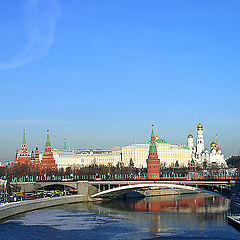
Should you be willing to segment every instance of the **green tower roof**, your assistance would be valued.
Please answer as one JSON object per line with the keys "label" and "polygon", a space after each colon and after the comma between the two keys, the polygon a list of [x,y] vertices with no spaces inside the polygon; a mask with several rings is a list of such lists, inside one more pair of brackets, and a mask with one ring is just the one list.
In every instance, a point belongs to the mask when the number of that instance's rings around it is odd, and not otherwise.
{"label": "green tower roof", "polygon": [[154,136],[155,138],[153,126],[152,124],[152,131],[151,136]]}
{"label": "green tower roof", "polygon": [[25,129],[23,129],[23,135],[22,144],[25,145],[26,145],[26,138],[25,133]]}

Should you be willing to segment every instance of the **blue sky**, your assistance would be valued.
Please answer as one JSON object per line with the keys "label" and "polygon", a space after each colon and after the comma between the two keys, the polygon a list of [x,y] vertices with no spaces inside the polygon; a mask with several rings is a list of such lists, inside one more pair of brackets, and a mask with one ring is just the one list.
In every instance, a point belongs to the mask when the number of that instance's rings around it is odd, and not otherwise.
{"label": "blue sky", "polygon": [[72,148],[90,147],[109,148],[117,144],[122,146],[135,142],[146,142],[149,138],[152,123],[157,123],[160,136],[171,143],[185,142],[190,128],[195,137],[199,116],[204,126],[205,141],[208,147],[213,137],[218,134],[222,149],[226,155],[236,154],[240,151],[239,108],[240,44],[239,15],[240,1],[202,0],[154,0],[76,1],[13,0],[1,2],[0,11],[0,80],[1,84],[0,159],[12,160],[16,149],[20,147],[23,128],[26,128],[27,142],[30,150],[37,145],[42,151],[46,136],[46,129],[50,129],[50,136],[53,147],[62,147],[64,137]]}

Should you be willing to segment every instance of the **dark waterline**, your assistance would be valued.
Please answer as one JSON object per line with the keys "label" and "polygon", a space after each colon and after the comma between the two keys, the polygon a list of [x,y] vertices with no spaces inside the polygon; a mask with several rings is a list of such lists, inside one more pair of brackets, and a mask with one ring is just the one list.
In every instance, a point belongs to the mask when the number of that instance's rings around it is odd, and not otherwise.
{"label": "dark waterline", "polygon": [[183,239],[240,239],[240,233],[226,222],[226,217],[230,212],[230,201],[224,198],[203,194],[192,194],[188,195],[176,196],[154,197],[139,200],[135,199],[123,201],[117,201],[90,203],[80,203],[39,210],[19,215],[2,222],[0,226],[0,239],[3,240],[22,240],[29,239],[38,240],[57,239],[61,240],[78,239]]}

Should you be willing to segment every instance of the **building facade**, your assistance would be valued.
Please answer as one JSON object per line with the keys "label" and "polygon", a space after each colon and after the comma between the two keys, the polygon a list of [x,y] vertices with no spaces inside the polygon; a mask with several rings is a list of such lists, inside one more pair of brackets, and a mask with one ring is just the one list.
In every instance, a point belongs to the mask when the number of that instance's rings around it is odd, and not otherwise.
{"label": "building facade", "polygon": [[65,169],[69,167],[77,167],[75,168],[87,167],[91,165],[96,165],[101,166],[99,165],[112,166],[117,166],[117,164],[121,162],[121,153],[119,152],[112,152],[107,150],[95,149],[83,149],[70,151],[64,150],[54,149],[53,151],[54,157],[58,166],[59,170],[61,168]]}
{"label": "building facade", "polygon": [[[166,140],[160,139],[157,135],[156,138],[155,142],[156,142],[157,153],[160,160],[160,166],[165,167],[173,167],[177,166],[182,167],[188,166],[189,162],[191,161],[192,151],[187,147],[183,145],[174,144],[170,144],[165,141]],[[147,163],[146,161],[148,157],[149,143],[136,143],[123,147],[122,150],[122,161],[125,166],[128,166],[131,160],[133,161],[135,167],[140,168],[145,168],[147,167]]]}

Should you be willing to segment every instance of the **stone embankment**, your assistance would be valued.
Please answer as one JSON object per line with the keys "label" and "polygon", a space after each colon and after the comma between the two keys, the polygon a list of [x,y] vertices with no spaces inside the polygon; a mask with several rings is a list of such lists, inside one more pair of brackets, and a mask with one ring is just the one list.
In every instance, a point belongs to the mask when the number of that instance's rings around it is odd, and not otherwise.
{"label": "stone embankment", "polygon": [[70,196],[66,196],[50,198],[37,199],[33,200],[29,200],[18,202],[9,203],[2,205],[0,205],[0,219],[2,219],[22,213],[26,212],[43,208],[51,207],[59,205],[74,203],[82,202],[86,201],[86,197],[82,195],[74,195]]}

